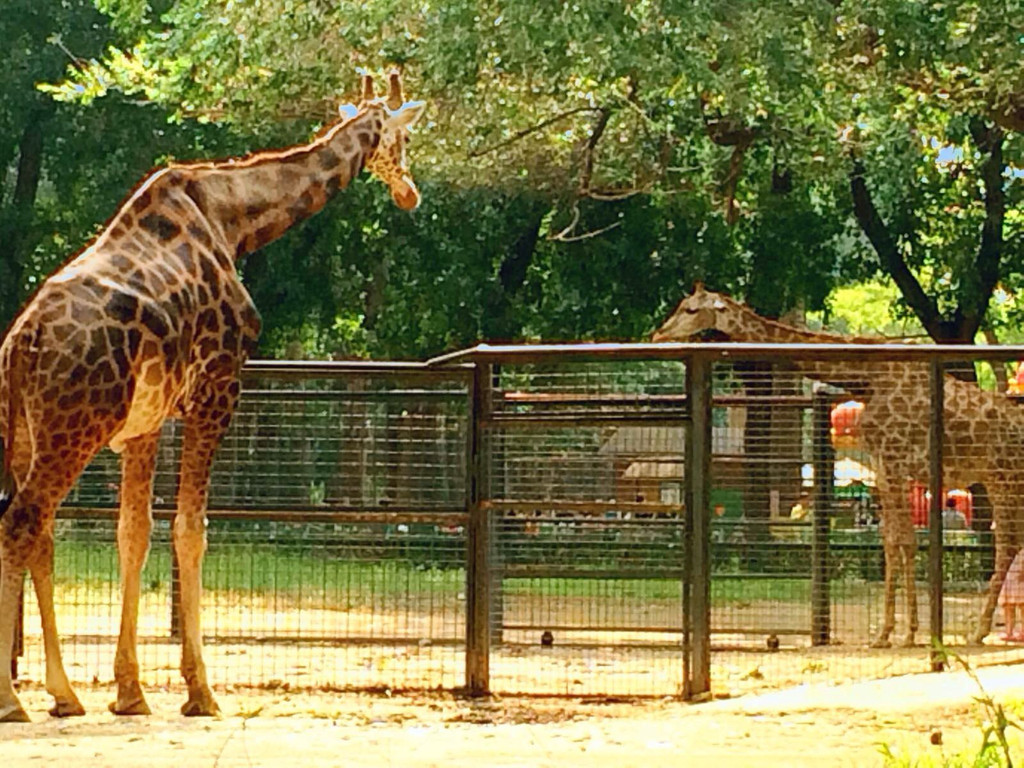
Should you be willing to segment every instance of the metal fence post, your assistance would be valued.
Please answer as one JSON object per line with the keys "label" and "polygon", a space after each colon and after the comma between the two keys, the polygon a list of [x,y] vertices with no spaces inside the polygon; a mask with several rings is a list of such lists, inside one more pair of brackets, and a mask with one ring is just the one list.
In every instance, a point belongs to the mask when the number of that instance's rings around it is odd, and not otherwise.
{"label": "metal fence post", "polygon": [[181,637],[180,615],[181,593],[179,563],[174,542],[172,523],[171,548],[170,604],[170,636],[176,639]]}
{"label": "metal fence post", "polygon": [[684,697],[701,700],[710,694],[711,638],[710,606],[711,602],[710,515],[712,409],[711,362],[705,355],[695,354],[687,360],[686,393],[690,416],[686,431],[685,460],[686,522],[689,539],[684,594],[688,591],[688,613],[683,617],[690,632],[684,632],[684,640],[690,639],[689,680],[684,682]]}
{"label": "metal fence post", "polygon": [[931,413],[929,435],[930,478],[929,537],[929,574],[931,661],[931,671],[943,671],[945,664],[945,655],[941,649],[943,638],[943,522],[942,517],[945,498],[943,486],[944,389],[944,365],[938,361],[932,361],[930,367]]}
{"label": "metal fence post", "polygon": [[814,510],[812,518],[811,565],[811,643],[815,646],[828,645],[830,641],[830,562],[829,541],[834,495],[835,454],[830,437],[831,415],[831,399],[828,385],[815,382],[813,392],[812,419],[812,455],[814,475]]}
{"label": "metal fence post", "polygon": [[466,623],[466,690],[469,695],[480,696],[489,694],[489,653],[491,640],[490,583],[491,575],[489,514],[482,502],[487,489],[486,478],[487,467],[484,458],[484,429],[489,410],[491,379],[491,366],[478,363],[474,368],[469,395],[469,406],[467,494]]}
{"label": "metal fence post", "polygon": [[[490,632],[489,641],[492,646],[503,644],[504,638],[504,587],[505,565],[503,548],[499,545],[496,530],[499,521],[489,509],[486,518],[487,529],[488,563],[487,576],[490,606],[489,623]],[[507,480],[504,460],[494,462],[496,440],[493,436],[488,440],[480,442],[480,462],[486,477],[486,485],[481,485],[481,499],[488,501],[496,497],[505,498],[507,493]],[[500,391],[501,364],[489,364],[488,369],[488,386],[483,390],[482,415],[484,426],[489,423],[493,410],[495,393]]]}

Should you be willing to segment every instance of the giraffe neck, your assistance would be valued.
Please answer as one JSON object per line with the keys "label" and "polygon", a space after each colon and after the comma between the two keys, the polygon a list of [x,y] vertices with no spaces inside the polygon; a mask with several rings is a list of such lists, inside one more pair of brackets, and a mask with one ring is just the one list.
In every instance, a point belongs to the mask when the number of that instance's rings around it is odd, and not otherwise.
{"label": "giraffe neck", "polygon": [[[862,343],[878,343],[885,340],[876,338],[850,337],[798,328],[779,321],[762,317],[744,305],[723,296],[715,310],[714,328],[726,335],[731,341],[745,342],[821,344]],[[845,388],[864,396],[876,391],[876,379],[883,379],[887,385],[893,385],[905,368],[902,364],[889,361],[866,365],[858,362],[802,360],[796,358],[791,361],[794,367],[805,377]]]}
{"label": "giraffe neck", "polygon": [[725,306],[717,310],[716,328],[728,336],[732,341],[743,342],[788,343],[843,343],[852,340],[837,335],[798,328],[781,322],[763,317],[741,304],[724,298]]}
{"label": "giraffe neck", "polygon": [[322,209],[331,197],[344,188],[358,175],[379,143],[385,114],[379,105],[371,105],[352,119],[333,125],[309,143],[282,150],[216,162],[169,166],[147,178],[112,221],[108,230],[115,239],[137,224],[161,241],[172,241],[184,232],[233,260],[257,250],[281,236],[292,226]]}

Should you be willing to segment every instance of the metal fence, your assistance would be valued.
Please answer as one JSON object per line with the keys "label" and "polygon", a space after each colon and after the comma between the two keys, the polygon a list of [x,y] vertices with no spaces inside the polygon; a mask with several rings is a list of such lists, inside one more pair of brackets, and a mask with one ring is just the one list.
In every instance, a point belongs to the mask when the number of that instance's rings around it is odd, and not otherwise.
{"label": "metal fence", "polygon": [[[1013,400],[943,371],[992,373],[987,362],[1024,358],[1024,349],[920,346],[655,344],[480,347],[427,364],[254,364],[247,368],[243,401],[214,466],[203,612],[209,672],[214,685],[465,690],[579,696],[698,695],[925,670],[942,664],[929,642],[938,639],[980,663],[1024,659],[1016,645],[998,641],[1000,611],[985,646],[966,645],[985,621],[987,579],[1005,567],[1021,541],[1018,483],[1024,480],[1024,412]],[[78,680],[110,680],[119,617],[116,542],[117,457],[104,453],[83,475],[58,517],[56,597],[69,675]],[[145,683],[177,683],[178,633],[169,529],[180,431],[170,422],[163,439],[153,503],[157,520],[140,607],[140,659]],[[33,600],[26,600],[20,672],[23,679],[43,677],[42,639]],[[876,647],[886,625],[886,578],[897,579],[893,647]],[[835,406],[858,398],[866,404],[855,430],[836,429]],[[914,647],[902,648],[914,606],[921,617]],[[907,558],[909,582],[894,565],[894,557]],[[880,530],[901,543],[884,547]]]}

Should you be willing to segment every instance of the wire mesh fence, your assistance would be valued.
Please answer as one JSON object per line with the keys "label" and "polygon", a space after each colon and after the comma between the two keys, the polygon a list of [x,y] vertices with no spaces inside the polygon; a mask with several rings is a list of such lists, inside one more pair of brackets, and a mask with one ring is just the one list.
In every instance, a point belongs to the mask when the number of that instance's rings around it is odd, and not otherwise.
{"label": "wire mesh fence", "polygon": [[[1006,630],[989,581],[1005,572],[1024,535],[1019,516],[1024,405],[994,389],[993,369],[975,352],[874,350],[851,360],[804,347],[738,350],[728,345],[647,345],[595,354],[595,347],[471,351],[475,366],[259,366],[247,373],[245,396],[214,467],[203,611],[209,671],[213,684],[345,688],[463,688],[473,691],[584,696],[685,695],[705,689],[728,692],[928,670],[934,665],[933,636],[979,663],[1024,659],[1022,646],[999,638]],[[83,475],[58,518],[57,601],[68,671],[78,681],[110,680],[120,612],[115,541],[118,465],[115,455],[103,454]],[[145,683],[177,684],[179,649],[170,533],[180,432],[172,422],[165,429],[154,492],[155,529],[140,608],[140,659]],[[41,635],[34,600],[26,600],[21,677],[43,677]],[[697,360],[710,361],[706,381],[694,373]]]}
{"label": "wire mesh fence", "polygon": [[685,368],[680,362],[510,365],[492,369],[482,448],[486,464],[484,505],[492,514],[491,609],[491,689],[518,692],[548,691],[576,695],[679,694],[683,681],[680,662],[684,529],[681,476]]}
{"label": "wire mesh fence", "polygon": [[[220,684],[349,687],[455,687],[461,683],[464,624],[466,378],[398,367],[366,374],[356,366],[296,377],[287,368],[249,375],[244,399],[218,454],[211,485],[209,547],[204,563],[203,628],[211,680]],[[91,465],[69,497],[59,518],[56,576],[58,610],[69,674],[78,680],[111,679],[120,610],[116,548],[117,457],[106,452]],[[172,421],[165,426],[154,491],[155,526],[140,608],[140,663],[148,682],[162,684],[178,682],[179,644],[170,524],[182,430]],[[41,630],[33,601],[26,601],[25,645],[21,677],[43,678]]]}

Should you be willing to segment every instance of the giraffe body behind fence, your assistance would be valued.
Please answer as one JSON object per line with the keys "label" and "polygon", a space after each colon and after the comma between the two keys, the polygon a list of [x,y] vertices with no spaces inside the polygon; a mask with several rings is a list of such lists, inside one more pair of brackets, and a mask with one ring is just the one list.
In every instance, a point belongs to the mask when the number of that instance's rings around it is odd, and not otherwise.
{"label": "giraffe body behind fence", "polygon": [[[914,565],[918,547],[909,502],[909,487],[912,482],[927,484],[929,473],[928,433],[931,404],[926,372],[920,364],[893,361],[865,364],[857,362],[817,362],[794,360],[793,364],[801,375],[852,390],[865,405],[860,427],[863,444],[875,462],[885,560],[885,591],[883,621],[872,646],[887,647],[895,627],[896,587],[903,582],[907,628],[902,644],[913,645],[919,627]],[[980,482],[990,498],[995,526],[995,563],[984,605],[970,640],[979,643],[990,631],[994,611],[1005,574],[1024,537],[1020,505],[1024,499],[1024,411],[1001,394],[982,390],[975,384],[947,375],[944,380],[944,480],[947,487],[967,487]],[[762,317],[735,299],[697,286],[655,333],[654,341],[690,341],[712,331],[732,341],[775,343],[878,343],[884,339],[855,339],[798,328]]]}
{"label": "giraffe body behind fence", "polygon": [[117,697],[110,709],[119,714],[149,713],[139,680],[136,641],[140,573],[149,549],[153,473],[160,427],[166,418],[183,419],[184,438],[173,536],[181,582],[182,671],[188,690],[185,715],[212,715],[218,711],[203,665],[199,615],[201,563],[206,547],[206,510],[211,462],[240,395],[240,368],[257,343],[260,318],[235,269],[236,258],[260,248],[315,212],[365,168],[385,182],[399,208],[415,209],[420,197],[405,162],[406,131],[422,111],[422,103],[404,103],[398,74],[392,73],[388,100],[376,99],[368,77],[360,106],[345,105],[341,119],[308,144],[221,162],[176,165],[153,172],[137,188],[93,243],[49,278],[13,322],[0,348],[0,435],[2,439],[2,483],[0,487],[0,721],[27,721],[11,680],[11,653],[18,600],[25,570],[30,572],[39,603],[46,660],[46,687],[56,700],[51,715],[64,716],[83,713],[62,665],[54,612],[52,578],[55,510],[86,465],[105,444],[122,455],[122,480],[117,534],[122,588],[122,618],[115,662]]}

